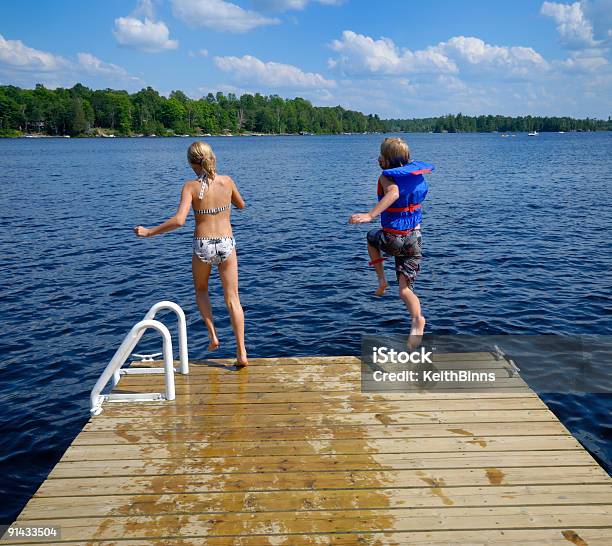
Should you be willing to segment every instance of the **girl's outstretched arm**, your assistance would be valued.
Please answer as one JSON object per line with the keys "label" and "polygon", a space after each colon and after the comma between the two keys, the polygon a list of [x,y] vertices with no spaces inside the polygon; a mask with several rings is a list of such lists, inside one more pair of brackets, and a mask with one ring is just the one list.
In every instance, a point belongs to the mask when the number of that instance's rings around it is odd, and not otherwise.
{"label": "girl's outstretched arm", "polygon": [[245,202],[240,193],[235,183],[232,178],[232,192],[231,201],[234,206],[242,210],[245,206]]}
{"label": "girl's outstretched arm", "polygon": [[148,237],[173,230],[183,226],[189,213],[192,201],[192,193],[187,183],[183,187],[180,203],[177,211],[175,215],[160,225],[152,228],[146,228],[142,226],[137,226],[133,229],[137,236],[144,237]]}

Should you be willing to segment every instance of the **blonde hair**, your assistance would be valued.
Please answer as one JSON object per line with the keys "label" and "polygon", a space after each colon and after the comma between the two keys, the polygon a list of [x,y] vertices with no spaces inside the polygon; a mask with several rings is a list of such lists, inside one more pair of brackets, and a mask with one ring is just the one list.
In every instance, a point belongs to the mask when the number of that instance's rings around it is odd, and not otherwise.
{"label": "blonde hair", "polygon": [[199,198],[201,199],[209,186],[209,180],[212,181],[216,175],[216,157],[210,145],[202,141],[196,141],[189,146],[187,153],[187,157],[190,164],[196,164],[201,166],[201,171],[199,176],[200,186]]}
{"label": "blonde hair", "polygon": [[385,138],[381,145],[380,150],[381,155],[387,162],[390,168],[393,168],[405,165],[410,162],[410,151],[408,145],[403,139],[396,137],[388,137],[390,138]]}

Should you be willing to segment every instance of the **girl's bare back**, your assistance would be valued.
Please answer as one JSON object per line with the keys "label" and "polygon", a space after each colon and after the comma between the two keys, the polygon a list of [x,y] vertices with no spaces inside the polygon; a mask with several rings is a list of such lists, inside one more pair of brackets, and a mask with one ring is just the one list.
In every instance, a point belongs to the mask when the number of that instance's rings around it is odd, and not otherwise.
{"label": "girl's bare back", "polygon": [[231,213],[231,205],[234,200],[235,184],[229,176],[221,175],[216,175],[212,181],[208,181],[208,185],[200,199],[201,187],[201,181],[197,179],[188,181],[189,188],[192,194],[192,204],[196,223],[194,236],[199,237],[229,237],[233,235],[230,219]]}

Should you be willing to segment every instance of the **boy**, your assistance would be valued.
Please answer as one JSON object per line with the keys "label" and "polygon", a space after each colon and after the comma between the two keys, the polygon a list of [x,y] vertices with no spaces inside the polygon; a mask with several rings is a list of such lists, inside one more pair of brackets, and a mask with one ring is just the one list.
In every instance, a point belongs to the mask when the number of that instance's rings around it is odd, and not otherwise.
{"label": "boy", "polygon": [[434,171],[433,165],[418,161],[410,161],[410,152],[407,144],[400,138],[386,138],[381,145],[378,161],[383,171],[378,180],[378,204],[367,213],[352,214],[348,224],[365,223],[370,222],[380,214],[382,229],[372,230],[367,234],[368,250],[371,260],[368,264],[374,266],[378,280],[377,296],[382,296],[388,286],[384,272],[382,251],[395,257],[395,268],[399,286],[399,295],[406,305],[411,316],[411,327],[408,345],[417,345],[422,337],[426,321],[422,314],[419,300],[413,291],[413,285],[420,267],[422,244],[420,226],[422,218],[421,205],[428,192],[428,186],[422,174]]}

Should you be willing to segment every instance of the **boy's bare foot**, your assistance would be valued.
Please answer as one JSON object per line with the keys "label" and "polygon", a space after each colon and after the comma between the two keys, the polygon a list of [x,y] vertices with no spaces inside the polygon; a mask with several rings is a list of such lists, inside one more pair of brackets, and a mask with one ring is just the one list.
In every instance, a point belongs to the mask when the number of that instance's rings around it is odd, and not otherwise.
{"label": "boy's bare foot", "polygon": [[412,319],[411,328],[407,343],[409,348],[413,349],[419,346],[421,342],[424,332],[426,322],[425,318],[421,315]]}
{"label": "boy's bare foot", "polygon": [[375,295],[379,297],[383,295],[388,286],[386,280],[382,280],[384,281],[379,281],[379,286],[375,292]]}
{"label": "boy's bare foot", "polygon": [[208,350],[211,351],[217,350],[220,344],[218,339],[215,335],[215,337],[211,338],[208,346]]}

